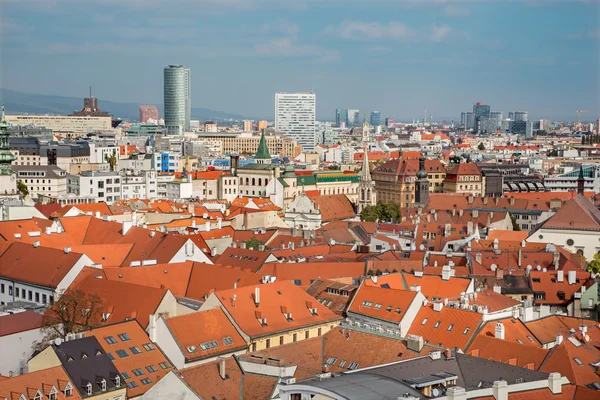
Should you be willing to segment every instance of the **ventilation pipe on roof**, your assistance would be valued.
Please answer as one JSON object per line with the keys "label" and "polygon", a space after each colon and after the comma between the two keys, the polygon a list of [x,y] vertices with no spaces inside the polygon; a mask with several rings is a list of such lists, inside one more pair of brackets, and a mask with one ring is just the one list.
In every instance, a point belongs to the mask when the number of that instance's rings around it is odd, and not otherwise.
{"label": "ventilation pipe on roof", "polygon": [[561,283],[564,282],[564,271],[562,270],[558,270],[557,273],[557,282]]}
{"label": "ventilation pipe on roof", "polygon": [[246,249],[246,244],[245,242],[241,242],[240,244],[240,248],[242,249]]}
{"label": "ventilation pipe on roof", "polygon": [[226,358],[220,358],[219,361],[219,373],[222,380],[225,380],[226,378]]}
{"label": "ventilation pipe on roof", "polygon": [[222,218],[218,217],[217,220],[217,229],[222,229]]}
{"label": "ventilation pipe on roof", "polygon": [[212,247],[211,250],[211,256],[214,257],[217,255],[217,249],[216,247]]}
{"label": "ventilation pipe on roof", "polygon": [[448,400],[466,400],[467,398],[466,392],[464,388],[459,386],[455,386],[448,388],[446,392],[446,396]]}
{"label": "ventilation pipe on roof", "polygon": [[479,214],[478,216],[479,211],[477,210],[472,210],[472,217],[474,218],[478,218]]}
{"label": "ventilation pipe on roof", "polygon": [[557,346],[561,344],[563,340],[563,335],[559,333],[559,334],[556,335],[555,344]]}
{"label": "ventilation pipe on roof", "polygon": [[192,221],[191,226],[192,228],[196,228],[196,222],[195,218],[192,217]]}
{"label": "ventilation pipe on roof", "polygon": [[99,219],[101,218],[101,214],[100,211],[96,211],[95,213],[95,217]]}
{"label": "ventilation pipe on roof", "polygon": [[295,244],[292,240],[292,242],[289,242],[289,247],[293,252],[295,249]]}
{"label": "ventilation pipe on roof", "polygon": [[522,251],[520,247],[518,250],[518,264],[517,264],[520,269],[522,265]]}
{"label": "ventilation pipe on roof", "polygon": [[556,250],[553,254],[553,264],[556,270],[557,269],[558,269],[560,262],[560,253],[557,251]]}
{"label": "ventilation pipe on roof", "polygon": [[257,287],[255,289],[254,299],[256,307],[258,307],[260,303],[260,289],[261,288]]}
{"label": "ventilation pipe on roof", "polygon": [[210,221],[206,221],[205,226],[205,231],[208,232],[210,231]]}

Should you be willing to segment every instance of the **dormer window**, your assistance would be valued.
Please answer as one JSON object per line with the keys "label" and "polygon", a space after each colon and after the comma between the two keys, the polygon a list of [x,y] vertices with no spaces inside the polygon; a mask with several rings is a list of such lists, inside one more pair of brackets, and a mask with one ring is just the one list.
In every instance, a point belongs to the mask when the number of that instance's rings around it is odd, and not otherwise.
{"label": "dormer window", "polygon": [[38,390],[35,395],[34,398],[34,400],[41,400],[43,396],[41,392],[39,391],[41,390]]}
{"label": "dormer window", "polygon": [[66,386],[64,390],[64,393],[65,397],[71,397],[72,395],[72,387],[69,381]]}
{"label": "dormer window", "polygon": [[92,393],[92,385],[89,381],[86,386],[86,389],[87,395],[92,395],[93,391]]}
{"label": "dormer window", "polygon": [[102,379],[100,383],[101,389],[102,391],[106,391],[107,386],[106,381],[105,379]]}
{"label": "dormer window", "polygon": [[48,395],[49,400],[55,400],[57,399],[57,395],[58,391],[54,385]]}
{"label": "dormer window", "polygon": [[115,381],[115,385],[116,387],[120,387],[121,383],[120,380],[121,380],[120,376],[116,375],[114,381]]}

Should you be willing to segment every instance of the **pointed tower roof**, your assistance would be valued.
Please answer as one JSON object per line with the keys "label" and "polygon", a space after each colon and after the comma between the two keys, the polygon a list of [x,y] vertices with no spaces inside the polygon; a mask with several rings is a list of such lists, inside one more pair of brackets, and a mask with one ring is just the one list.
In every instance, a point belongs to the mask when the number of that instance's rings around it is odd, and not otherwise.
{"label": "pointed tower roof", "polygon": [[261,134],[261,136],[258,148],[256,153],[254,157],[256,159],[271,159],[271,156],[269,152],[265,137],[264,130],[263,130]]}
{"label": "pointed tower roof", "polygon": [[368,150],[365,146],[364,151],[364,158],[361,171],[360,181],[363,182],[371,182],[371,176],[369,166],[368,154]]}

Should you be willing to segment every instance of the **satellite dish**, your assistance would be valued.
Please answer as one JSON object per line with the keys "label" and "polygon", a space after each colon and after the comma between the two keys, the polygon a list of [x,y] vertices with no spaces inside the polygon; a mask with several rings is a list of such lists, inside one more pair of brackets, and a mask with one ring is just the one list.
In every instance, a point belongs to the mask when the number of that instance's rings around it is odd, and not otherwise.
{"label": "satellite dish", "polygon": [[421,251],[424,251],[425,249],[425,247],[422,243],[419,248],[420,248]]}
{"label": "satellite dish", "polygon": [[434,389],[433,387],[432,392],[433,397],[437,397],[441,394],[439,389],[435,388]]}
{"label": "satellite dish", "polygon": [[56,338],[54,342],[56,346],[60,346],[63,342],[63,339],[61,338]]}
{"label": "satellite dish", "polygon": [[541,266],[539,265],[538,264],[536,268],[539,272],[541,270]]}

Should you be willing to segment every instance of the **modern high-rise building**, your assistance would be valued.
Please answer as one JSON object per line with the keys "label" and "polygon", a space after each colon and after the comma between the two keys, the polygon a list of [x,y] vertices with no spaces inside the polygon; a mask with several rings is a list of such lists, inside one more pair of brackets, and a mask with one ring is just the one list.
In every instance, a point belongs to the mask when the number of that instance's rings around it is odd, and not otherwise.
{"label": "modern high-rise building", "polygon": [[348,127],[353,126],[359,126],[360,124],[360,119],[359,110],[355,109],[348,109],[347,112],[347,125]]}
{"label": "modern high-rise building", "polygon": [[345,121],[342,119],[343,111],[342,109],[336,109],[335,114],[335,125],[336,127],[340,127],[340,124]]}
{"label": "modern high-rise building", "polygon": [[164,70],[164,114],[165,124],[168,134],[183,134],[183,132],[190,131],[191,107],[191,74],[190,69],[182,65],[168,65]]}
{"label": "modern high-rise building", "polygon": [[243,123],[243,131],[246,132],[251,132],[253,129],[253,120],[244,120]]}
{"label": "modern high-rise building", "polygon": [[266,120],[260,120],[262,121],[258,121],[257,128],[257,129],[260,133],[263,129],[266,129],[268,124]]}
{"label": "modern high-rise building", "polygon": [[370,115],[370,122],[371,126],[377,126],[381,125],[381,119],[380,112],[378,111],[372,111]]}
{"label": "modern high-rise building", "polygon": [[468,130],[474,130],[475,128],[475,123],[474,114],[471,112],[467,112],[466,115],[466,122],[465,129]]}
{"label": "modern high-rise building", "polygon": [[139,119],[140,123],[145,124],[150,120],[155,121],[155,123],[157,123],[159,119],[159,113],[157,107],[152,105],[140,105],[139,108]]}
{"label": "modern high-rise building", "polygon": [[527,122],[528,120],[528,112],[524,111],[515,111],[513,114],[513,121],[520,121]]}
{"label": "modern high-rise building", "polygon": [[394,120],[388,117],[389,118],[385,118],[385,123],[386,127],[390,127],[394,124]]}
{"label": "modern high-rise building", "polygon": [[479,122],[481,118],[485,117],[489,118],[491,110],[489,105],[484,105],[478,102],[473,105],[473,109],[474,125],[473,129],[478,130],[479,128]]}
{"label": "modern high-rise building", "polygon": [[316,145],[315,128],[316,96],[314,93],[275,93],[275,130],[283,133],[295,140],[301,145],[304,151],[313,151]]}

